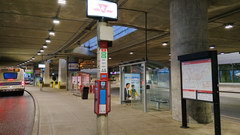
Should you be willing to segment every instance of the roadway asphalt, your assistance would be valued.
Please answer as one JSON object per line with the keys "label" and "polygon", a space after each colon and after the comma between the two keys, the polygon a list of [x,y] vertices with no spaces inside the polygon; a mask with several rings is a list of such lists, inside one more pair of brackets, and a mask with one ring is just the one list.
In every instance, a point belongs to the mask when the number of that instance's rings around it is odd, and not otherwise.
{"label": "roadway asphalt", "polygon": [[240,120],[240,94],[230,93],[232,94],[228,94],[228,96],[220,96],[220,106],[221,114],[225,116],[232,117],[232,118]]}
{"label": "roadway asphalt", "polygon": [[34,117],[34,103],[32,98],[29,94],[25,92],[24,96],[16,96],[0,97],[0,135],[31,135]]}

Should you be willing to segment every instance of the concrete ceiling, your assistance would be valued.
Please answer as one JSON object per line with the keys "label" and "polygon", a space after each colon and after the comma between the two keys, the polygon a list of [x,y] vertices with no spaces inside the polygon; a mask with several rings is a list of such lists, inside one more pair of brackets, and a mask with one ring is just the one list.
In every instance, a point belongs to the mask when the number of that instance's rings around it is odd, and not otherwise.
{"label": "concrete ceiling", "polygon": [[[48,30],[54,29],[56,33],[56,37],[51,37],[52,42],[48,46],[44,53],[43,59],[48,59],[55,56],[62,57],[66,57],[70,55],[76,56],[80,58],[89,59],[93,56],[87,56],[74,54],[70,54],[69,51],[77,47],[92,37],[96,35],[96,21],[87,18],[85,10],[86,6],[86,0],[67,0],[67,4],[63,6],[59,6],[56,0],[52,1],[46,0],[37,1],[21,0],[9,0],[5,1],[0,1],[0,65],[15,65],[28,60],[32,57],[36,57],[35,62],[41,61],[42,57],[35,55],[41,48],[48,36]],[[169,31],[169,0],[118,0],[119,8],[119,20],[115,22],[109,22],[110,25],[121,25],[138,28],[137,31],[115,41],[109,51],[109,56],[111,56],[113,60],[109,60],[110,65],[116,65],[123,61],[127,61],[137,59],[145,58],[144,31],[144,19],[145,17],[143,12],[130,11],[125,9],[133,9],[146,12],[148,13],[148,50],[147,50],[149,59],[167,63],[170,57],[169,56],[170,46],[161,46],[162,42],[170,42]],[[240,51],[240,0],[209,0],[209,45],[216,45],[216,49],[220,52],[229,52]],[[223,26],[226,23],[234,23],[235,27],[230,30],[225,30]],[[59,25],[53,25],[52,20],[56,15],[61,21]],[[129,51],[134,51],[134,55],[129,55]]]}

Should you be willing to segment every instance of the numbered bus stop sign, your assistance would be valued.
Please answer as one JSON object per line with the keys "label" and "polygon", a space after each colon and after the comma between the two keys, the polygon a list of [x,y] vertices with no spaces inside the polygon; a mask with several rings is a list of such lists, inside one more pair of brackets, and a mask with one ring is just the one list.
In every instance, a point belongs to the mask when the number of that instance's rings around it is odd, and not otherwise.
{"label": "numbered bus stop sign", "polygon": [[181,78],[181,86],[182,108],[182,126],[183,128],[187,128],[187,113],[186,100],[193,100],[201,102],[209,102],[214,104],[214,119],[215,131],[215,135],[221,135],[220,109],[219,100],[218,76],[218,68],[217,55],[217,51],[204,51],[206,52],[202,52],[178,56],[178,60],[180,60]]}

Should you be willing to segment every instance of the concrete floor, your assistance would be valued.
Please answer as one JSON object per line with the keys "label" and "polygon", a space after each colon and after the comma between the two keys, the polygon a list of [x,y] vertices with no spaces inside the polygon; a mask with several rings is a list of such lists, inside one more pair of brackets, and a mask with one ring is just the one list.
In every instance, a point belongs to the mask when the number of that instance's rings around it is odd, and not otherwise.
{"label": "concrete floor", "polygon": [[0,97],[0,135],[30,135],[32,131],[33,126],[34,114],[34,103],[32,98],[29,94],[25,92],[24,96],[14,96],[4,97]]}
{"label": "concrete floor", "polygon": [[[83,100],[79,97],[73,96],[72,93],[57,89],[48,88],[44,88],[44,91],[40,92],[39,88],[33,87],[29,87],[28,90],[35,96],[38,101],[40,110],[40,135],[96,135],[96,116],[93,112],[93,98],[92,94],[88,100]],[[128,105],[120,105],[117,97],[113,95],[112,104],[112,111],[109,115],[109,135],[157,135],[161,134],[166,135],[213,135],[213,124],[202,125],[198,124],[190,124],[190,129],[185,129],[179,128],[181,124],[178,121],[172,120],[170,111],[154,112],[145,113],[139,110],[133,109]],[[224,118],[222,120],[222,135],[240,135],[240,122],[231,120]]]}

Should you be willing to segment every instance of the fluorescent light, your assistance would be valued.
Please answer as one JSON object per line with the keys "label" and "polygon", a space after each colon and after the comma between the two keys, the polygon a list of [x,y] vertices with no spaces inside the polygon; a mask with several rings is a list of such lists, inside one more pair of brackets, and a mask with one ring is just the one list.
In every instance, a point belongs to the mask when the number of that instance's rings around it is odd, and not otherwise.
{"label": "fluorescent light", "polygon": [[213,45],[208,47],[211,49],[214,49],[215,47],[215,45]]}
{"label": "fluorescent light", "polygon": [[65,5],[66,4],[66,0],[58,0],[58,3],[62,5]]}
{"label": "fluorescent light", "polygon": [[225,24],[224,28],[225,26],[225,29],[230,29],[234,27],[233,24],[234,23],[228,23],[230,24]]}
{"label": "fluorescent light", "polygon": [[43,47],[45,49],[48,47],[47,44],[44,44]]}
{"label": "fluorescent light", "polygon": [[53,23],[55,24],[59,24],[60,22],[60,20],[55,18],[54,20],[53,18]]}
{"label": "fluorescent light", "polygon": [[40,52],[43,53],[44,51],[44,49],[40,49]]}
{"label": "fluorescent light", "polygon": [[44,41],[47,43],[51,43],[51,40],[49,38]]}
{"label": "fluorescent light", "polygon": [[53,31],[49,31],[49,35],[51,36],[55,36],[55,32]]}
{"label": "fluorescent light", "polygon": [[169,44],[167,42],[163,42],[162,45],[163,46],[167,46]]}
{"label": "fluorescent light", "polygon": [[113,58],[109,57],[109,61],[110,60]]}
{"label": "fluorescent light", "polygon": [[135,53],[133,52],[132,50],[129,54],[131,55]]}

